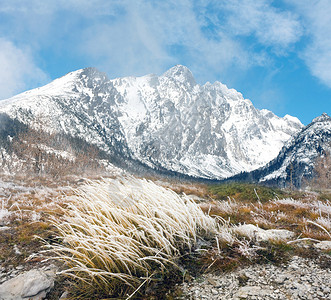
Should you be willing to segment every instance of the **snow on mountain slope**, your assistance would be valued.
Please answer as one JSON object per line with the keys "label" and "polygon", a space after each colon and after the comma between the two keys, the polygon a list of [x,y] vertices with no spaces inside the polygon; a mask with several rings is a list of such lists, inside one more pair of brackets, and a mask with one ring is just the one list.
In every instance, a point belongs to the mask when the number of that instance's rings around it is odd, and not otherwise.
{"label": "snow on mountain slope", "polygon": [[286,141],[301,129],[302,125],[298,119],[288,116],[281,118],[266,110],[258,110],[238,92],[218,82],[201,85],[196,83],[192,74],[186,67],[178,65],[159,76],[153,74],[140,77],[128,77],[109,80],[106,75],[92,68],[85,69],[70,73],[45,86],[0,102],[0,111],[4,112],[24,123],[35,126],[40,125],[49,131],[63,132],[78,136],[108,152],[116,152],[127,158],[135,159],[155,169],[164,169],[198,177],[221,179],[243,171],[253,170],[264,165],[276,156]]}
{"label": "snow on mountain slope", "polygon": [[191,72],[185,66],[175,66],[160,76],[152,75],[137,78],[131,77],[116,79],[110,81],[126,101],[117,104],[123,115],[119,119],[123,127],[128,144],[133,153],[143,162],[150,165],[156,165],[190,175],[209,178],[223,178],[242,171],[252,170],[265,164],[277,155],[279,151],[286,141],[302,127],[300,121],[293,117],[280,118],[267,110],[260,111],[255,108],[249,100],[244,99],[242,95],[233,89],[229,89],[218,81],[213,84],[208,83],[202,86],[196,83]]}
{"label": "snow on mountain slope", "polygon": [[41,127],[50,132],[63,132],[83,139],[98,146],[103,150],[112,153],[117,152],[125,156],[129,155],[125,139],[122,133],[118,118],[115,104],[115,100],[120,96],[104,74],[92,68],[88,68],[70,73],[56,80],[45,86],[26,92],[4,101],[0,101],[0,112],[8,113],[8,115],[34,127]]}
{"label": "snow on mountain slope", "polygon": [[241,174],[234,177],[235,180],[246,180],[267,183],[275,183],[281,186],[293,185],[297,187],[301,187],[305,180],[310,180],[313,176],[316,159],[327,153],[331,154],[331,118],[325,113],[316,118],[300,132],[300,133],[289,140],[282,149],[277,157],[265,166],[248,174]]}
{"label": "snow on mountain slope", "polygon": [[290,140],[282,150],[278,156],[282,161],[280,167],[269,174],[261,178],[260,181],[268,181],[276,179],[289,180],[290,173],[292,172],[292,181],[295,180],[294,184],[301,187],[302,178],[311,176],[314,168],[315,160],[324,153],[331,153],[331,118],[325,113],[316,118],[301,132],[294,138]]}

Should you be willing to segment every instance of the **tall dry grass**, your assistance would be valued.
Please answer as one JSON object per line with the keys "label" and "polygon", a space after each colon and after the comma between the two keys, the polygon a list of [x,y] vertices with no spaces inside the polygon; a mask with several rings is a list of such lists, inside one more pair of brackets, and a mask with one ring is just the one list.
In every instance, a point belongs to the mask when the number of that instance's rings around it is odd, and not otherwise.
{"label": "tall dry grass", "polygon": [[54,220],[54,224],[60,233],[59,237],[63,242],[52,246],[50,250],[56,252],[58,258],[67,264],[67,268],[62,273],[74,278],[78,284],[82,296],[88,297],[97,294],[108,296],[124,296],[128,298],[149,281],[170,274],[177,266],[177,259],[182,255],[193,250],[200,239],[213,237],[219,230],[216,220],[204,214],[200,207],[189,197],[181,196],[170,190],[159,186],[150,181],[130,178],[111,179],[88,183],[75,191],[75,195],[71,197],[68,209],[64,211],[65,217],[65,222]]}

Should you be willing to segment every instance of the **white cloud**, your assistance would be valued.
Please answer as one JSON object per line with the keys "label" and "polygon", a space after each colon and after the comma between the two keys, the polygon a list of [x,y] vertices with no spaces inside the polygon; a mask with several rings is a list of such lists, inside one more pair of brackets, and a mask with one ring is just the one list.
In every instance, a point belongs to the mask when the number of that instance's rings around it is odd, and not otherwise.
{"label": "white cloud", "polygon": [[6,23],[0,23],[0,33],[10,25],[12,30],[8,31],[8,39],[27,44],[37,52],[45,48],[51,49],[58,54],[67,52],[85,62],[87,66],[96,66],[114,76],[125,75],[140,75],[148,73],[159,73],[178,63],[184,64],[191,68],[201,82],[206,80],[225,79],[233,74],[246,71],[253,66],[267,66],[272,64],[273,56],[286,54],[301,37],[302,29],[296,15],[273,7],[272,1],[262,0],[220,0],[216,1],[210,0],[157,1],[147,0],[60,0],[55,2],[50,0],[40,1],[4,0],[0,11],[11,16]]}
{"label": "white cloud", "polygon": [[70,10],[75,10],[75,12],[83,14],[96,15],[109,14],[115,7],[127,0],[113,0],[109,1],[101,0],[56,0],[58,1],[50,0],[28,0],[30,1],[22,0],[1,0],[0,12],[16,14],[19,13],[40,14],[51,14],[57,11]]}
{"label": "white cloud", "polygon": [[200,79],[210,78],[213,72],[221,73],[225,76],[226,71],[232,66],[244,69],[257,63],[261,63],[263,55],[253,53],[243,47],[242,43],[226,33],[222,28],[218,26],[216,39],[211,39],[203,32],[201,19],[194,9],[194,1],[187,0],[179,1],[119,0],[115,1],[95,0],[60,0],[56,2],[47,0],[43,1],[32,0],[28,3],[24,1],[14,1],[4,0],[4,5],[0,7],[0,11],[11,16],[8,23],[0,25],[0,30],[5,31],[10,23],[9,39],[29,44],[36,52],[44,48],[52,49],[55,53],[73,53],[84,60],[87,66],[96,66],[114,76],[123,75],[140,75],[152,72],[159,73],[172,66],[179,63],[189,66],[193,72],[203,74]]}
{"label": "white cloud", "polygon": [[117,70],[121,70],[121,75],[139,75],[152,72],[159,73],[169,67],[178,63],[184,64],[191,68],[193,72],[211,76],[215,72],[224,74],[230,66],[234,65],[244,68],[259,60],[245,50],[240,42],[227,35],[219,28],[216,39],[210,39],[203,33],[201,21],[194,10],[191,1],[173,1],[152,3],[148,1],[137,1],[135,5],[126,1],[122,8],[124,13],[110,24],[96,22],[93,27],[88,28],[82,35],[82,43],[80,47],[85,53],[86,57],[92,56],[94,63],[114,74]]}
{"label": "white cloud", "polygon": [[271,5],[271,1],[263,0],[258,1],[254,0],[233,0],[231,1],[220,1],[220,5],[219,8],[226,11],[226,28],[231,31],[234,35],[255,36],[259,43],[266,46],[270,46],[282,51],[297,42],[300,38],[302,34],[302,28],[297,15],[290,12],[278,9]]}
{"label": "white cloud", "polygon": [[302,57],[303,57],[312,74],[319,79],[327,86],[331,89],[331,42],[330,40],[323,43],[315,41],[305,50]]}
{"label": "white cloud", "polygon": [[[178,63],[186,64],[196,74],[202,74],[198,79],[202,80],[219,78],[220,74],[224,78],[235,69],[238,72],[244,71],[253,66],[271,64],[273,55],[284,55],[299,40],[302,34],[302,28],[296,15],[273,7],[269,1],[236,0],[230,1],[164,1],[156,2],[145,0],[138,1],[123,1],[121,8],[122,14],[110,23],[95,22],[93,26],[82,33],[82,43],[79,48],[84,49],[86,57],[93,56],[92,62],[111,74],[121,69],[123,75],[132,74],[137,75],[152,72],[158,73],[171,65]],[[247,43],[246,36],[255,40],[254,45]],[[212,30],[212,34],[208,34],[207,30]]]}
{"label": "white cloud", "polygon": [[25,88],[33,86],[43,83],[47,80],[46,74],[39,68],[35,64],[31,55],[28,50],[21,49],[17,47],[11,42],[5,39],[1,38],[0,39],[0,99],[4,99],[24,90]]}
{"label": "white cloud", "polygon": [[304,60],[313,75],[319,79],[327,86],[331,89],[331,20],[330,16],[331,8],[331,1],[327,0],[318,0],[314,1],[300,0],[288,0],[289,3],[293,4],[302,17],[302,21],[305,27],[305,31],[309,38],[309,42],[301,54],[301,56]]}

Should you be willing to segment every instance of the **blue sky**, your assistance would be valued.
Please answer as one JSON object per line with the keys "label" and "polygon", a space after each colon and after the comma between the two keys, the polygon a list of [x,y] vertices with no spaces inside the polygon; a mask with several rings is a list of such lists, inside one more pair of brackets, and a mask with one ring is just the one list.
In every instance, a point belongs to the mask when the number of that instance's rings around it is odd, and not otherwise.
{"label": "blue sky", "polygon": [[71,71],[90,66],[94,66],[107,73],[110,78],[132,75],[138,76],[150,73],[161,74],[174,65],[181,64],[190,68],[198,83],[219,81],[239,91],[258,108],[268,108],[281,117],[287,114],[297,116],[305,125],[323,112],[331,113],[331,0],[199,0],[195,1],[149,0],[0,0],[0,99],[4,99],[23,91],[42,85]]}

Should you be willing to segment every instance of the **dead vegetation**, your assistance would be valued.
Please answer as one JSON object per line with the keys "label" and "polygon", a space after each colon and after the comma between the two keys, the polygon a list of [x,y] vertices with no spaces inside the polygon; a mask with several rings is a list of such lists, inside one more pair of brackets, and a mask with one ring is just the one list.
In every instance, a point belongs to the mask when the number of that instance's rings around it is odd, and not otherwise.
{"label": "dead vegetation", "polygon": [[[74,142],[67,136],[54,133],[49,133],[42,131],[37,131],[34,129],[30,128],[23,132],[19,133],[13,140],[13,150],[20,164],[19,171],[30,175],[42,177],[50,177],[56,179],[64,176],[76,174],[91,174],[102,173],[104,167],[99,163],[100,155],[100,150],[95,146],[86,144],[78,140]],[[73,145],[80,142],[82,145]]]}
{"label": "dead vegetation", "polygon": [[63,197],[64,193],[70,193],[70,189],[66,187],[67,181],[57,182],[43,178],[31,178],[11,176],[10,177],[2,176],[0,180],[0,266],[7,268],[13,268],[19,265],[24,265],[28,270],[43,259],[35,257],[43,247],[43,243],[40,239],[50,240],[53,238],[55,229],[49,221],[50,216],[55,216],[60,219],[62,214],[60,207],[66,206]]}
{"label": "dead vegetation", "polygon": [[[316,160],[315,165],[315,176],[313,180],[312,181],[314,188],[318,188],[320,190],[329,190],[330,192],[331,186],[331,154],[326,152],[320,157]],[[331,149],[331,144],[330,147]]]}
{"label": "dead vegetation", "polygon": [[[44,177],[29,179],[16,177],[15,185],[10,177],[1,183],[4,188],[1,196],[2,226],[11,228],[0,232],[0,264],[5,267],[21,265],[31,268],[39,264],[44,257],[32,255],[40,251],[43,245],[40,239],[35,239],[36,234],[51,246],[53,252],[66,264],[62,275],[69,275],[73,279],[66,281],[60,276],[59,290],[69,289],[73,299],[86,298],[97,295],[101,297],[123,297],[156,299],[167,296],[177,282],[191,278],[205,272],[225,272],[249,263],[284,263],[294,254],[308,257],[317,252],[312,247],[316,240],[330,240],[331,224],[330,220],[331,208],[327,192],[322,198],[320,193],[310,192],[290,192],[282,191],[281,198],[274,190],[269,191],[274,197],[268,200],[260,198],[259,187],[252,186],[251,198],[246,200],[238,200],[239,193],[225,199],[207,185],[181,184],[174,187],[174,192],[148,181],[131,178],[101,181],[79,182],[71,177],[58,182]],[[288,243],[284,241],[258,241],[236,233],[233,229],[244,223],[255,224],[264,229],[287,229],[295,232],[296,238],[304,240],[306,248],[299,247],[300,243]],[[53,216],[57,221],[49,222]],[[71,189],[78,186],[78,190]]]}
{"label": "dead vegetation", "polygon": [[65,222],[53,221],[60,234],[59,237],[63,242],[59,244],[52,244],[50,251],[58,254],[58,258],[66,264],[68,268],[61,273],[73,277],[77,282],[76,297],[115,297],[132,297],[136,294],[142,295],[151,284],[180,273],[178,262],[179,258],[190,253],[196,249],[199,240],[206,238],[210,239],[218,232],[216,220],[204,214],[197,204],[188,197],[181,197],[174,192],[158,186],[151,182],[130,178],[122,178],[115,180],[92,182],[80,188],[70,202],[69,209],[65,211]]}
{"label": "dead vegetation", "polygon": [[[77,137],[73,137],[65,133],[53,132],[48,132],[44,130],[46,121],[42,116],[38,116],[29,121],[29,127],[16,120],[6,121],[15,123],[6,125],[0,130],[0,165],[2,168],[1,173],[9,174],[19,176],[24,174],[25,177],[47,177],[57,181],[61,177],[78,174],[81,176],[88,176],[98,174],[104,174],[109,161],[107,161],[105,153],[95,145],[88,143],[82,139]],[[13,132],[12,127],[16,128]]]}
{"label": "dead vegetation", "polygon": [[[273,199],[261,202],[258,193],[253,193],[257,198],[253,201],[239,201],[232,198],[225,200],[203,200],[200,193],[195,196],[178,195],[151,182],[130,178],[111,181],[93,182],[78,191],[72,206],[66,213],[66,223],[56,224],[62,243],[51,247],[67,265],[67,270],[63,272],[78,281],[79,289],[72,289],[73,297],[89,298],[92,294],[107,297],[116,297],[139,298],[148,295],[152,296],[156,287],[162,284],[166,286],[171,282],[181,281],[205,272],[224,272],[248,263],[285,263],[293,253],[300,254],[297,250],[297,243],[287,243],[283,238],[260,241],[241,233],[239,225],[244,223],[253,224],[265,229],[287,229],[295,232],[296,238],[310,241],[330,239],[330,232],[324,227],[329,221],[330,202],[318,200],[316,194],[302,194],[302,199]],[[181,189],[191,192],[197,190],[191,184],[188,189]],[[213,199],[213,194],[205,188],[204,193],[208,192],[208,197]],[[301,251],[301,255],[308,255],[308,252]],[[173,201],[178,204],[172,206]]]}

